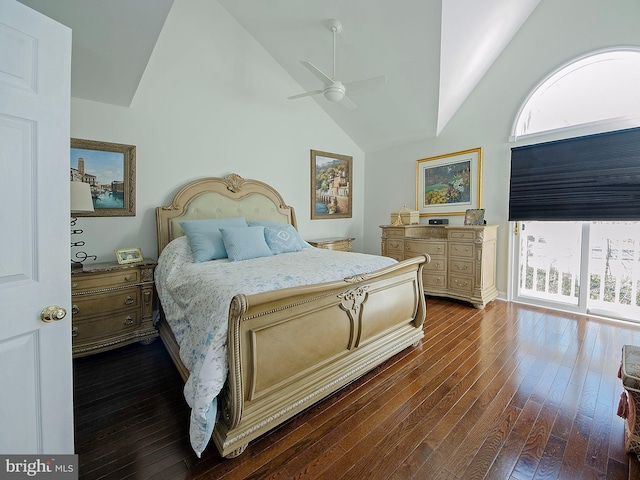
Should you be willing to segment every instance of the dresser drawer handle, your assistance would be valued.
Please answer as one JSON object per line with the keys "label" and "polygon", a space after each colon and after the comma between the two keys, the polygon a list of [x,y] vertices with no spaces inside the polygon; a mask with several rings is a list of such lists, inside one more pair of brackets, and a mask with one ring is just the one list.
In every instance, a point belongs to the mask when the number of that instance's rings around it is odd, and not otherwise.
{"label": "dresser drawer handle", "polygon": [[127,296],[124,302],[125,305],[130,305],[134,303],[134,298],[130,296]]}
{"label": "dresser drawer handle", "polygon": [[74,289],[78,287],[78,284],[74,282],[74,283],[71,284],[71,287]]}
{"label": "dresser drawer handle", "polygon": [[127,316],[124,321],[124,325],[129,326],[134,324],[134,321],[132,317],[131,316]]}
{"label": "dresser drawer handle", "polygon": [[409,251],[411,250],[410,245],[406,245],[405,248],[408,252]]}
{"label": "dresser drawer handle", "polygon": [[455,267],[459,270],[466,270],[468,269],[468,265],[462,265],[462,266],[458,264],[455,264]]}
{"label": "dresser drawer handle", "polygon": [[440,265],[442,265],[438,262],[434,264],[435,268],[440,268]]}
{"label": "dresser drawer handle", "polygon": [[466,287],[468,284],[468,282],[467,281],[461,282],[457,281],[459,280],[454,280],[454,283],[458,286],[462,287]]}
{"label": "dresser drawer handle", "polygon": [[72,314],[75,315],[79,313],[80,311],[79,307],[77,305],[73,304],[72,307]]}
{"label": "dresser drawer handle", "polygon": [[71,332],[71,336],[73,337],[77,337],[79,333],[78,327],[73,327]]}
{"label": "dresser drawer handle", "polygon": [[436,246],[436,251],[439,252],[443,249],[439,246],[437,248]]}
{"label": "dresser drawer handle", "polygon": [[132,281],[133,277],[132,275],[126,275],[124,278],[125,281],[128,282]]}
{"label": "dresser drawer handle", "polygon": [[390,243],[390,246],[393,248],[398,248],[400,245],[400,243]]}

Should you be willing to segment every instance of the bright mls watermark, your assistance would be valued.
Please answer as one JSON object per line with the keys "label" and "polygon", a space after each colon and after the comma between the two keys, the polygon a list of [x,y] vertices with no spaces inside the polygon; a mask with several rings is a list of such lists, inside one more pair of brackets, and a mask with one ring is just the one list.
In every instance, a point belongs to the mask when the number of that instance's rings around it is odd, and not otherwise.
{"label": "bright mls watermark", "polygon": [[0,455],[0,480],[11,479],[34,479],[45,478],[51,480],[78,480],[78,455]]}

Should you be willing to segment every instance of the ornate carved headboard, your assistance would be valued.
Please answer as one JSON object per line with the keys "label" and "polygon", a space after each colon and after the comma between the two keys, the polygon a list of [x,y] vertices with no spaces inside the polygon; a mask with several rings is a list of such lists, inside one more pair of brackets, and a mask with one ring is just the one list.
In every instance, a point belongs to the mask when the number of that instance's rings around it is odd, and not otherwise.
{"label": "ornate carved headboard", "polygon": [[231,174],[223,178],[212,177],[200,179],[186,184],[175,196],[170,205],[156,208],[158,256],[170,241],[185,234],[179,224],[180,221],[189,220],[236,217],[241,216],[250,221],[260,220],[287,223],[297,227],[293,208],[286,205],[281,195],[274,189],[265,183],[255,180],[245,179],[236,174]]}

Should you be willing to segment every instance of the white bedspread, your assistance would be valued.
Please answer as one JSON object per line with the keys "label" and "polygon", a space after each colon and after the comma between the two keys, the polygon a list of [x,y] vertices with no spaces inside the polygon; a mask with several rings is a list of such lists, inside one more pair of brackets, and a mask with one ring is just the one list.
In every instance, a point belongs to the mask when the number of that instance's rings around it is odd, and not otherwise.
{"label": "white bedspread", "polygon": [[301,251],[237,262],[230,262],[226,259],[194,264],[187,237],[180,237],[169,244],[161,253],[155,273],[156,286],[165,315],[180,346],[180,358],[191,374],[184,388],[185,397],[192,410],[190,426],[191,445],[199,457],[207,445],[214,427],[217,408],[215,399],[223,386],[228,371],[226,344],[228,311],[232,297],[240,293],[247,295],[284,288],[339,280],[356,274],[372,272],[397,262],[393,259],[381,256],[308,248]]}

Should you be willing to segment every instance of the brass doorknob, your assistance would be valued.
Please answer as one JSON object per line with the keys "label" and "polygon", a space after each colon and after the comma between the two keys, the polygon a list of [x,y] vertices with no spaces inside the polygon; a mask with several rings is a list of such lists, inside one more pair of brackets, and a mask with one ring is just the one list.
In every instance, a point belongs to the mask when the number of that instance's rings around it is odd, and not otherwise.
{"label": "brass doorknob", "polygon": [[55,305],[51,305],[42,310],[40,316],[42,321],[47,322],[52,322],[57,321],[63,319],[66,315],[66,310],[59,306]]}

